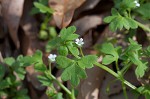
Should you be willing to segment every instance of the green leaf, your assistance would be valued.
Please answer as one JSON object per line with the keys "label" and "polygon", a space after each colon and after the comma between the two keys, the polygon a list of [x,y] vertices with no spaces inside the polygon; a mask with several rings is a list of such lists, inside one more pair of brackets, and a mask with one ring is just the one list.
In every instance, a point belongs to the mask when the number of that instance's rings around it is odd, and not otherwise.
{"label": "green leaf", "polygon": [[60,36],[62,40],[66,40],[66,39],[70,33],[66,31],[68,30],[65,28],[63,28],[60,32]]}
{"label": "green leaf", "polygon": [[145,94],[145,99],[150,99],[150,94]]}
{"label": "green leaf", "polygon": [[67,56],[68,54],[68,48],[65,46],[60,46],[58,49],[58,53],[63,56]]}
{"label": "green leaf", "polygon": [[80,36],[77,34],[72,34],[68,36],[67,40],[74,40],[78,38]]}
{"label": "green leaf", "polygon": [[106,54],[112,55],[113,56],[114,56],[117,60],[119,56],[115,48],[114,47],[111,43],[104,43],[103,45],[102,43],[101,52],[102,52]]}
{"label": "green leaf", "polygon": [[130,18],[126,18],[124,19],[128,22],[127,26],[129,23],[129,27],[132,29],[136,29],[138,27],[137,23],[132,19]]}
{"label": "green leaf", "polygon": [[80,78],[83,78],[81,79],[86,78],[86,74],[85,70],[80,67],[75,63],[71,65],[64,70],[61,76],[62,80],[64,81],[71,80],[71,83],[73,86],[77,86],[79,84],[80,80]]}
{"label": "green leaf", "polygon": [[38,37],[42,40],[44,40],[48,39],[48,34],[46,30],[40,30]]}
{"label": "green leaf", "polygon": [[20,79],[23,80],[24,80],[26,72],[23,68],[19,68],[15,69],[15,71]]}
{"label": "green leaf", "polygon": [[32,56],[36,63],[37,62],[42,62],[42,52],[39,50],[37,50]]}
{"label": "green leaf", "polygon": [[72,55],[74,55],[77,59],[79,57],[78,54],[79,56],[79,51],[77,47],[69,46],[68,47],[68,48]]}
{"label": "green leaf", "polygon": [[[27,95],[28,91],[27,89],[21,89],[17,92],[17,96],[20,96],[20,98],[18,99],[21,99],[21,96],[24,96]],[[27,98],[24,97],[23,99],[29,99],[29,96],[28,98],[26,97]]]}
{"label": "green leaf", "polygon": [[73,64],[74,62],[74,61],[64,56],[57,56],[56,58],[56,62],[59,66],[61,68],[65,68]]}
{"label": "green leaf", "polygon": [[67,32],[69,32],[71,34],[75,33],[76,29],[76,27],[75,26],[71,26],[67,28]]}
{"label": "green leaf", "polygon": [[46,46],[46,52],[49,52],[55,48],[59,45],[60,45],[61,40],[60,37],[57,37],[53,39],[48,42]]}
{"label": "green leaf", "polygon": [[37,61],[31,56],[26,56],[20,60],[18,61],[21,63],[23,63],[23,66],[28,66],[33,64]]}
{"label": "green leaf", "polygon": [[61,96],[64,94],[60,93],[55,94],[52,98],[53,99],[65,99]]}
{"label": "green leaf", "polygon": [[145,65],[148,63],[143,63],[141,59],[140,61],[139,52],[140,52],[142,48],[141,45],[138,44],[138,43],[131,39],[129,39],[130,43],[129,47],[124,51],[125,54],[131,62],[137,66],[136,70],[135,71],[136,76],[139,78],[143,77],[145,73],[145,71],[146,71],[148,67]]}
{"label": "green leaf", "polygon": [[79,37],[79,35],[73,33],[77,30],[76,29],[75,26],[69,26],[71,27],[66,28],[68,29],[64,28],[60,31],[60,36],[63,41],[72,40],[73,40]]}
{"label": "green leaf", "polygon": [[40,3],[44,5],[48,5],[48,0],[39,0],[39,4]]}
{"label": "green leaf", "polygon": [[130,45],[140,45],[138,43],[130,38],[129,39]]}
{"label": "green leaf", "polygon": [[104,18],[104,22],[109,23],[114,19],[117,17],[115,16],[108,16]]}
{"label": "green leaf", "polygon": [[0,81],[1,81],[5,74],[5,68],[1,63],[0,65]]}
{"label": "green leaf", "polygon": [[19,61],[23,59],[24,58],[23,55],[19,55],[16,60]]}
{"label": "green leaf", "polygon": [[57,37],[57,33],[56,28],[51,26],[52,27],[48,27],[49,33],[49,34],[52,38],[56,38]]}
{"label": "green leaf", "polygon": [[7,58],[5,58],[4,61],[7,65],[11,66],[15,63],[15,59],[11,57]]}
{"label": "green leaf", "polygon": [[109,23],[110,23],[109,26],[110,30],[114,32],[118,29],[122,30],[123,27],[128,30],[131,28],[132,29],[136,29],[138,26],[136,22],[137,21],[135,21],[132,19],[127,17],[121,16],[117,10],[116,9],[112,9],[112,16],[109,16],[104,19],[104,22]]}
{"label": "green leaf", "polygon": [[126,50],[125,49],[125,53],[131,53],[129,52],[133,53],[131,52],[136,52],[142,49],[141,45],[137,44],[130,44]]}
{"label": "green leaf", "polygon": [[129,30],[130,28],[129,22],[124,18],[122,19],[122,23],[125,28],[125,29]]}
{"label": "green leaf", "polygon": [[130,10],[136,7],[135,6],[134,0],[116,0],[114,1],[115,3],[115,8],[116,8],[122,11],[122,12],[126,10],[129,10],[130,8]]}
{"label": "green leaf", "polygon": [[50,8],[40,3],[36,2],[34,2],[34,6],[40,10],[40,12],[44,13],[48,13],[52,14],[54,11]]}
{"label": "green leaf", "polygon": [[43,75],[39,75],[41,76],[38,76],[38,80],[42,83],[43,86],[50,86],[52,84],[52,80],[47,77]]}
{"label": "green leaf", "polygon": [[35,62],[34,67],[37,71],[43,72],[48,69],[46,67],[43,63],[42,56],[42,52],[39,50],[38,49],[35,53],[35,54],[32,55],[32,59],[33,58]]}
{"label": "green leaf", "polygon": [[0,81],[0,89],[3,89],[11,87],[9,86],[13,84],[12,83],[10,77],[8,77],[4,80]]}
{"label": "green leaf", "polygon": [[149,46],[144,50],[144,54],[149,57],[150,57],[150,46]]}
{"label": "green leaf", "polygon": [[116,16],[120,15],[118,11],[114,8],[111,9],[111,13],[114,17],[116,14]]}
{"label": "green leaf", "polygon": [[45,64],[41,63],[36,63],[34,66],[35,70],[41,72],[45,72],[47,69]]}
{"label": "green leaf", "polygon": [[140,6],[140,7],[135,10],[137,12],[143,16],[144,18],[149,19],[150,19],[150,10],[149,12],[150,7],[150,3],[146,3]]}
{"label": "green leaf", "polygon": [[115,49],[113,45],[110,43],[104,43],[101,48],[101,52],[105,53],[107,55],[103,58],[102,63],[106,65],[107,65],[113,62],[113,61],[117,61],[119,57],[117,50],[118,52],[118,48]]}
{"label": "green leaf", "polygon": [[97,62],[97,56],[93,55],[88,55],[83,57],[78,61],[78,65],[82,68],[84,69],[87,68],[92,68],[94,63]]}
{"label": "green leaf", "polygon": [[139,78],[143,77],[145,73],[145,71],[146,71],[148,67],[147,67],[145,63],[144,65],[141,61],[140,63],[135,65],[137,65],[137,67],[135,71],[136,76]]}
{"label": "green leaf", "polygon": [[109,55],[107,55],[103,58],[102,63],[102,64],[107,65],[108,65],[115,61],[116,60],[113,56]]}
{"label": "green leaf", "polygon": [[[113,32],[115,32],[117,30],[118,22],[117,24],[118,21],[112,21],[109,25],[110,30]],[[113,19],[116,20],[118,19]],[[121,21],[119,21],[119,22],[120,22]]]}

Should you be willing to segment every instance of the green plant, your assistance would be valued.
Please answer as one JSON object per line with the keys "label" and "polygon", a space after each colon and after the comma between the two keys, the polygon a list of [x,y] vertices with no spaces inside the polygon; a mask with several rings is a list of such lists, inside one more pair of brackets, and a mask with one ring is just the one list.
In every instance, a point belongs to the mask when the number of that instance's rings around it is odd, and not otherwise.
{"label": "green plant", "polygon": [[[101,64],[97,62],[98,56],[96,55],[84,55],[82,48],[84,42],[82,38],[79,39],[79,35],[75,33],[77,29],[73,26],[67,27],[69,28],[64,28],[60,31],[59,36],[55,35],[52,40],[50,40],[46,46],[46,52],[50,52],[55,49],[56,53],[55,54],[51,54],[48,56],[49,66],[47,66],[43,63],[42,56],[43,56],[41,51],[37,50],[33,55],[29,56],[19,56],[16,60],[13,58],[8,58],[4,59],[3,63],[0,64],[0,97],[4,97],[17,99],[23,96],[26,99],[30,98],[27,95],[27,90],[23,88],[21,82],[24,78],[26,72],[24,68],[30,65],[34,65],[35,70],[42,73],[42,75],[39,75],[38,78],[42,85],[47,87],[46,93],[50,98],[55,99],[63,99],[63,97],[69,99],[76,99],[76,93],[75,95],[76,88],[79,84],[81,79],[85,79],[87,77],[86,73],[86,69],[93,68],[91,67],[97,66],[102,69],[106,71],[112,75],[121,82],[123,89],[125,99],[128,99],[126,91],[126,86],[130,87],[137,94],[145,96],[146,99],[150,99],[150,86],[147,84],[142,84],[141,86],[137,87],[132,84],[126,80],[125,80],[124,76],[131,66],[135,65],[135,73],[137,78],[143,78],[149,70],[149,64],[147,60],[150,58],[150,45],[146,48],[142,48],[142,46],[135,41],[130,38],[127,47],[123,48],[119,46],[114,47],[113,43],[106,42],[99,47],[98,46],[98,50],[103,53],[104,57]],[[145,19],[149,19],[150,15],[148,10],[149,6],[148,0],[141,0],[140,2],[133,0],[115,0],[114,3],[115,5],[111,12],[112,15],[105,18],[104,21],[109,24],[111,30],[117,32],[118,28],[121,31],[125,29],[129,31],[135,30],[139,27],[146,31],[150,32],[150,29],[135,19],[137,14],[141,15],[140,19],[144,20]],[[39,3],[35,2],[34,4],[36,8],[34,8],[35,12],[41,12],[48,15],[44,22],[44,25],[41,25],[42,30],[46,31],[50,27],[47,26],[50,14],[54,11],[46,6],[48,1],[39,0]],[[70,86],[69,88],[57,79],[52,73],[51,65],[55,63],[55,66],[62,71],[61,77],[62,81],[70,81]],[[115,63],[117,71],[114,71],[107,66],[111,64]],[[55,82],[65,93],[58,92],[54,86]],[[122,61],[122,68],[119,67],[118,60]],[[19,85],[22,88],[17,89]],[[145,16],[144,12],[148,13]],[[67,93],[64,95],[62,94]]]}
{"label": "green plant", "polygon": [[31,13],[32,15],[42,13],[43,15],[42,21],[43,21],[41,24],[41,25],[38,37],[42,40],[44,40],[56,37],[57,35],[57,31],[56,33],[55,27],[49,26],[49,20],[51,20],[51,17],[54,11],[52,8],[48,7],[48,0],[38,0],[38,3],[37,0],[35,3],[34,1],[34,6],[31,11]]}
{"label": "green plant", "polygon": [[23,84],[23,82],[22,82],[24,79],[26,73],[25,68],[25,67],[29,65],[27,64],[23,64],[22,60],[24,60],[24,57],[20,55],[20,57],[19,55],[15,61],[15,59],[11,57],[7,58],[4,59],[3,63],[0,63],[0,98],[13,99],[29,99],[29,96],[27,94],[28,91],[27,90]]}
{"label": "green plant", "polygon": [[[113,32],[117,30],[118,29],[122,30],[123,28],[123,27],[128,30],[131,29],[136,29],[138,26],[144,30],[150,32],[150,29],[134,19],[135,15],[134,13],[132,14],[131,15],[131,11],[136,12],[138,14],[143,15],[139,18],[145,18],[149,19],[150,15],[150,13],[147,11],[149,8],[150,3],[144,3],[139,4],[137,0],[115,0],[114,3],[115,5],[113,9],[112,7],[111,13],[112,15],[105,18],[104,21],[104,22],[109,23],[110,30],[114,31]],[[146,0],[144,1],[146,2]],[[145,13],[146,11],[146,15]]]}

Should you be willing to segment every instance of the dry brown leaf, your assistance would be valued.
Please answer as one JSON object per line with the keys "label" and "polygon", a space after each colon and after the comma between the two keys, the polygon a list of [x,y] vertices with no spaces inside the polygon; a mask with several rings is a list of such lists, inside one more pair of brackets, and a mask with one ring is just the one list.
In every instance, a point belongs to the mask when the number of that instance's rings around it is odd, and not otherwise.
{"label": "dry brown leaf", "polygon": [[86,0],[49,0],[49,5],[53,10],[54,8],[55,13],[54,11],[53,16],[57,26],[60,28],[62,28],[68,26],[72,19],[75,9],[82,5],[85,1]]}
{"label": "dry brown leaf", "polygon": [[21,16],[22,16],[23,8],[24,0],[3,0],[1,1],[2,7],[2,14],[6,23],[8,26],[9,32],[11,37],[17,48],[21,47],[20,46],[19,40],[17,34],[18,29]]}
{"label": "dry brown leaf", "polygon": [[89,30],[96,27],[101,24],[103,23],[102,18],[104,16],[100,15],[93,15],[89,16],[86,16],[79,19],[72,24],[73,26],[74,24],[77,28],[76,34],[77,33],[81,36],[82,36]]}
{"label": "dry brown leaf", "polygon": [[78,88],[79,93],[77,99],[98,99],[99,91],[99,89],[102,83],[103,78],[104,78],[105,73],[106,72],[101,69],[97,67],[93,67],[95,68],[89,69],[88,68],[87,73],[88,77],[87,75],[88,78],[81,82]]}
{"label": "dry brown leaf", "polygon": [[86,1],[80,8],[76,10],[75,15],[74,17],[80,16],[78,15],[84,11],[90,10],[94,8],[101,0],[86,0]]}

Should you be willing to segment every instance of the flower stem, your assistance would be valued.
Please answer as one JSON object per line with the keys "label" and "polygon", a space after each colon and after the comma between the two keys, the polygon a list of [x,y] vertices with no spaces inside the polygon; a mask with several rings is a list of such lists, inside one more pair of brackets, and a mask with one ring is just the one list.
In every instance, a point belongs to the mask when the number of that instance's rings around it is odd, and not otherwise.
{"label": "flower stem", "polygon": [[51,72],[51,62],[49,62],[49,69],[50,75],[52,75]]}
{"label": "flower stem", "polygon": [[[67,88],[60,82],[52,75],[51,76],[56,83],[67,93],[70,97],[72,96],[72,94],[70,90],[67,89],[69,88]],[[74,98],[70,98],[73,99],[74,99]]]}
{"label": "flower stem", "polygon": [[83,58],[84,56],[84,55],[81,47],[79,47],[80,52],[82,56]]}
{"label": "flower stem", "polygon": [[65,87],[62,83],[57,80],[55,76],[52,75],[51,70],[51,62],[49,62],[49,69],[50,75],[55,82],[68,94],[71,98],[71,99],[75,99],[72,92],[69,90],[67,90],[69,89]]}

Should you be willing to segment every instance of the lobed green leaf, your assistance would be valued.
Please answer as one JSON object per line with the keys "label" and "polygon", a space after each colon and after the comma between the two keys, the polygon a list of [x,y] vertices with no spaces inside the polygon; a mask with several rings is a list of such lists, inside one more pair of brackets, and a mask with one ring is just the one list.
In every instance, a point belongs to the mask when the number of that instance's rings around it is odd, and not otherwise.
{"label": "lobed green leaf", "polygon": [[80,78],[83,78],[81,79],[86,78],[86,74],[85,70],[80,67],[75,63],[65,69],[62,74],[61,77],[63,81],[71,80],[71,84],[74,86],[77,86],[79,84],[80,80]]}
{"label": "lobed green leaf", "polygon": [[74,61],[64,56],[57,56],[56,58],[56,62],[59,66],[61,68],[65,68],[73,64],[74,62]]}
{"label": "lobed green leaf", "polygon": [[84,69],[87,68],[92,68],[94,63],[97,62],[97,56],[93,55],[88,55],[83,57],[78,61],[78,65],[82,68]]}

